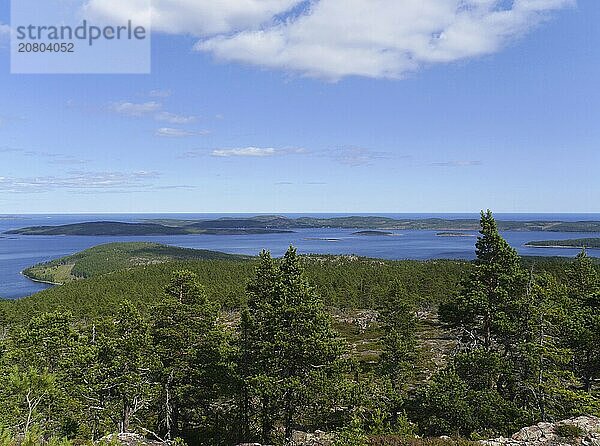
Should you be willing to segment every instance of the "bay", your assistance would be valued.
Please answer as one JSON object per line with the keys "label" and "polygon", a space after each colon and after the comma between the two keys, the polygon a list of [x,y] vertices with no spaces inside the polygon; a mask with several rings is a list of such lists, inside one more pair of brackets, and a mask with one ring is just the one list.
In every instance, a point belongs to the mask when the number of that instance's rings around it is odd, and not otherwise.
{"label": "bay", "polygon": [[[471,237],[440,237],[435,235],[440,231],[418,230],[391,231],[393,236],[356,236],[353,229],[298,229],[293,233],[237,235],[192,235],[121,237],[99,236],[28,236],[0,234],[0,298],[13,299],[24,297],[45,289],[48,285],[31,281],[21,274],[22,270],[34,264],[48,261],[101,244],[120,241],[146,241],[183,247],[221,251],[226,253],[255,255],[262,249],[270,250],[274,256],[281,256],[290,245],[296,246],[300,253],[331,254],[352,254],[360,256],[388,259],[473,259],[477,232],[466,232]],[[54,215],[14,215],[0,216],[0,233],[27,226],[54,225],[93,221],[110,221],[137,222],[149,219],[171,218],[176,219],[211,219],[223,217],[249,217],[255,214],[76,214]],[[577,238],[600,237],[600,233],[574,233],[523,231],[506,231],[501,234],[521,255],[544,256],[575,256],[579,250],[574,248],[531,248],[523,245],[533,240],[559,240]],[[497,220],[536,220],[571,221],[600,220],[600,214],[496,214]],[[377,215],[395,218],[478,218],[477,214],[390,214]],[[282,214],[294,218],[303,216],[332,217],[374,214]],[[600,250],[591,250],[590,255],[600,256]]]}

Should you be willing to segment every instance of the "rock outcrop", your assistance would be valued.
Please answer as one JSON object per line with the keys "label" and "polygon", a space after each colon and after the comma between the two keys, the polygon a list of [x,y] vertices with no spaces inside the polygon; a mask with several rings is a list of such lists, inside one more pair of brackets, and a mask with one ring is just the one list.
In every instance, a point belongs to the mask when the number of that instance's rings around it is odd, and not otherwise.
{"label": "rock outcrop", "polygon": [[480,442],[485,446],[600,446],[600,418],[588,416],[581,416],[553,423],[541,422],[534,426],[524,428],[509,438],[501,437]]}
{"label": "rock outcrop", "polygon": [[292,435],[292,439],[291,446],[328,446],[332,445],[334,440],[334,436],[330,433],[323,432],[318,430],[313,433],[309,433],[298,431],[294,431]]}
{"label": "rock outcrop", "polygon": [[118,434],[112,434],[104,437],[100,440],[100,444],[120,444],[124,446],[168,446],[172,445],[172,442],[166,441],[164,442],[153,440],[148,439],[138,434],[132,433],[122,433]]}
{"label": "rock outcrop", "polygon": [[[313,433],[304,432],[300,431],[294,431],[289,446],[330,446],[334,443],[334,438],[333,434],[317,430]],[[236,446],[261,446],[261,444],[257,443],[243,443]]]}

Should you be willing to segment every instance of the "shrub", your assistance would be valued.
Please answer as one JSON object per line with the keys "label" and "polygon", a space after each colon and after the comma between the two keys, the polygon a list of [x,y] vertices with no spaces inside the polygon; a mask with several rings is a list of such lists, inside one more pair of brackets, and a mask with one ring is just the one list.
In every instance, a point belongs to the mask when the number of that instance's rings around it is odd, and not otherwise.
{"label": "shrub", "polygon": [[559,436],[565,438],[571,439],[585,436],[585,431],[580,427],[576,425],[570,424],[562,424],[555,427],[555,433]]}

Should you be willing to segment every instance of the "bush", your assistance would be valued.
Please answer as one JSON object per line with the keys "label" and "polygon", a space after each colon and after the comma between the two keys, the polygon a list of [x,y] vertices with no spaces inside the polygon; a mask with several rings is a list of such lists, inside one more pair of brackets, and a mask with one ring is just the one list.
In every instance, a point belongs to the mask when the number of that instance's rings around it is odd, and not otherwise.
{"label": "bush", "polygon": [[367,442],[368,446],[480,446],[480,443],[461,438],[414,438],[402,436],[386,435],[381,436],[373,436],[369,437]]}
{"label": "bush", "polygon": [[555,427],[555,433],[559,436],[564,438],[571,439],[585,436],[585,431],[580,427],[576,425],[570,424],[562,424]]}

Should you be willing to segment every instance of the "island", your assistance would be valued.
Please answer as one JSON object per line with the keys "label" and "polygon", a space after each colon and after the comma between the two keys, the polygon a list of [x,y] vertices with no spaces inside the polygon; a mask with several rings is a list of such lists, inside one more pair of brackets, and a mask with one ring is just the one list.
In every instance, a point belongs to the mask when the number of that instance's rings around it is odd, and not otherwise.
{"label": "island", "polygon": [[[292,229],[328,229],[326,228],[387,231],[394,230],[436,230],[445,232],[478,230],[478,219],[454,219],[434,218],[396,219],[388,217],[370,216],[358,216],[323,218],[309,217],[291,218],[283,216],[262,215],[245,218],[225,218],[201,220],[158,219],[135,222],[102,221],[98,222],[86,222],[56,226],[35,226],[7,231],[6,234],[31,235],[75,235],[120,236],[178,235],[195,234],[234,235],[280,233],[293,232]],[[498,227],[500,231],[591,232],[600,232],[600,221],[581,221],[573,222],[551,221],[497,221]]]}
{"label": "island", "polygon": [[251,227],[203,227],[192,224],[183,226],[170,226],[162,224],[148,223],[130,223],[106,221],[100,222],[87,222],[54,226],[36,226],[7,231],[4,234],[25,235],[59,235],[82,236],[145,236],[201,234],[216,235],[239,235],[281,233],[292,233],[293,231],[287,229]]}
{"label": "island", "polygon": [[358,236],[391,236],[394,234],[391,232],[386,231],[370,230],[364,230],[362,231],[355,232],[351,235]]}
{"label": "island", "polygon": [[600,238],[584,238],[580,239],[555,240],[535,241],[531,241],[525,244],[525,246],[539,248],[577,248],[600,249]]}
{"label": "island", "polygon": [[435,235],[438,237],[476,237],[476,235],[468,233],[462,232],[439,232]]}

